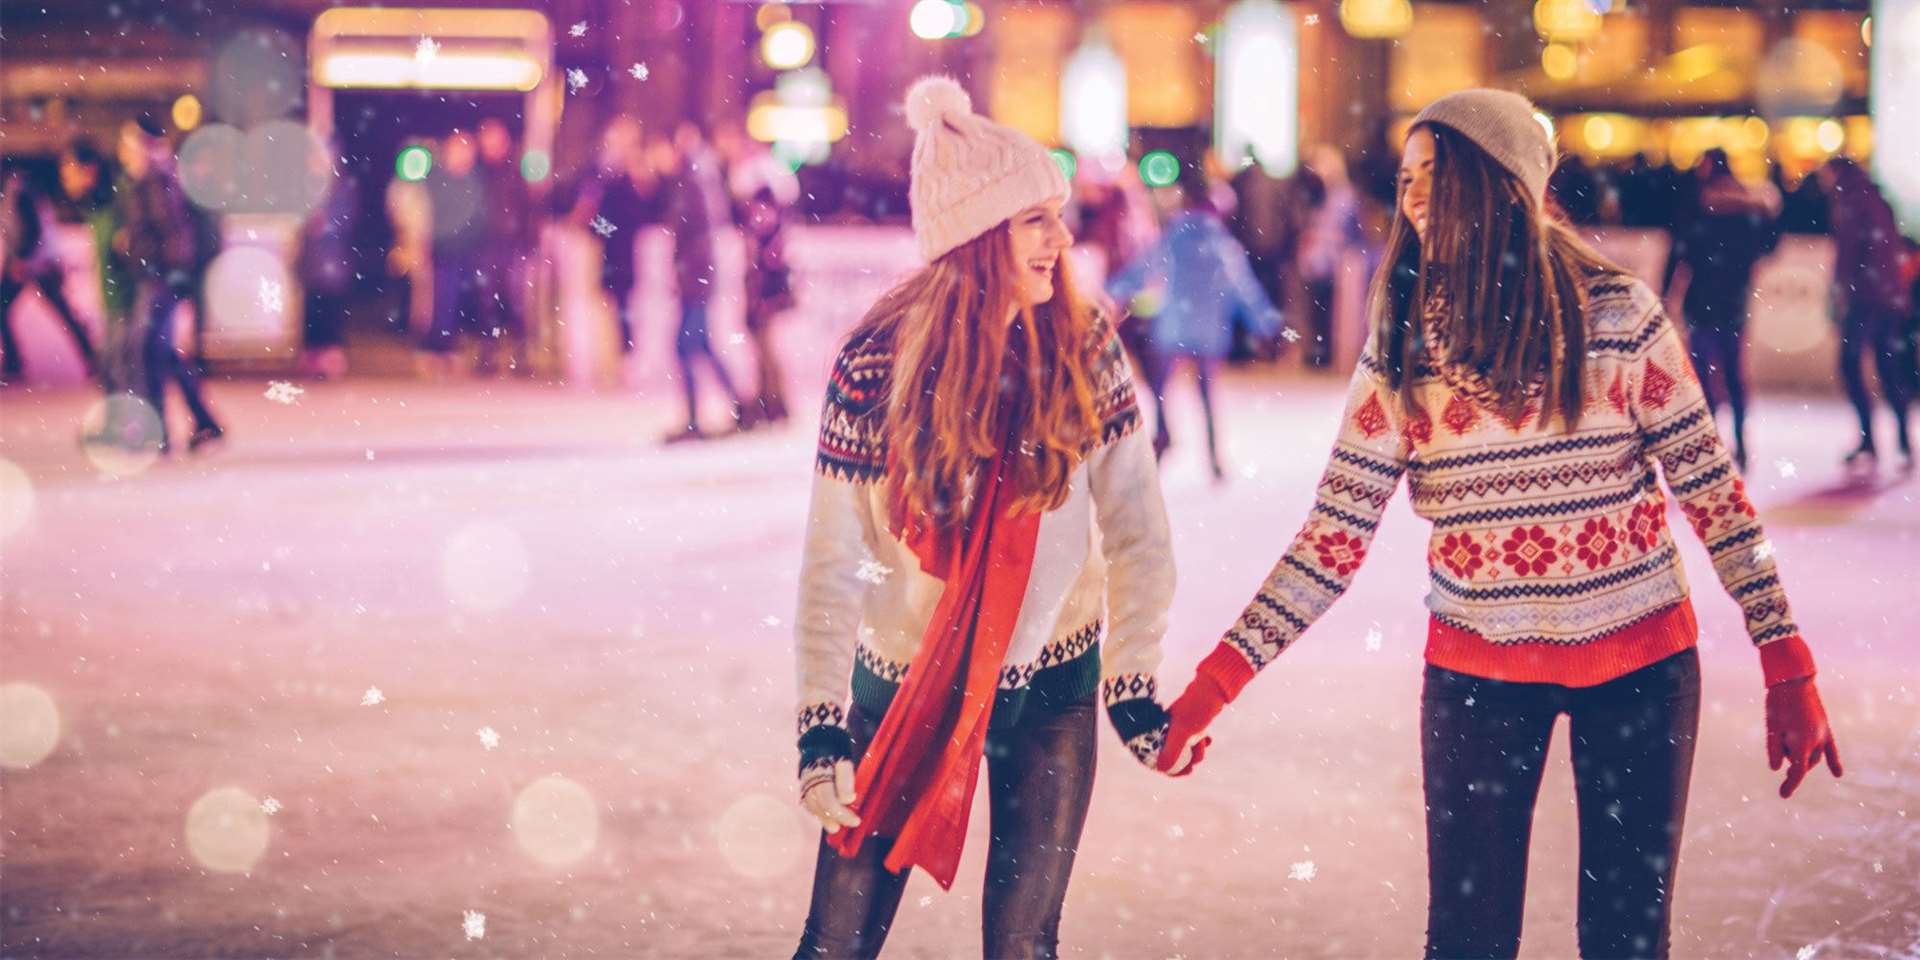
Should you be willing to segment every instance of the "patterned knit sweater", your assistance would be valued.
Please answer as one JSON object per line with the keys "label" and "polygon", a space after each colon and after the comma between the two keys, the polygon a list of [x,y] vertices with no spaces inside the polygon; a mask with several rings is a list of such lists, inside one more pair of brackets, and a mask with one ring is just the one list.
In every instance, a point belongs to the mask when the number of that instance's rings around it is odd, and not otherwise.
{"label": "patterned knit sweater", "polygon": [[[1101,435],[1072,475],[1066,503],[1042,516],[1032,570],[1021,605],[990,721],[997,728],[1015,722],[1032,695],[1061,706],[1100,693],[1120,736],[1144,763],[1156,756],[1166,727],[1154,682],[1174,584],[1168,524],[1150,443],[1141,431],[1129,365],[1117,336],[1103,318],[1094,331],[1090,356]],[[878,722],[907,673],[943,591],[943,583],[921,571],[915,554],[887,529],[885,412],[894,355],[886,343],[863,339],[846,345],[833,364],[823,413],[802,569],[796,630],[801,766],[851,755],[851,739],[845,728],[849,700]]]}
{"label": "patterned knit sweater", "polygon": [[[1657,462],[1692,531],[1705,542],[1722,586],[1741,606],[1770,684],[1813,674],[1754,508],[1722,442],[1680,339],[1649,287],[1634,278],[1606,274],[1587,282],[1588,347],[1583,411],[1577,429],[1540,426],[1538,391],[1517,420],[1501,415],[1490,386],[1472,371],[1423,363],[1414,372],[1416,406],[1410,417],[1368,348],[1353,378],[1340,430],[1309,517],[1254,598],[1201,669],[1232,695],[1297,639],[1344,592],[1366,555],[1385,507],[1405,475],[1414,512],[1431,522],[1428,661],[1444,668],[1495,679],[1586,686],[1605,682],[1695,645],[1697,629],[1654,466]],[[1443,333],[1430,310],[1424,328],[1430,358],[1444,352]]]}

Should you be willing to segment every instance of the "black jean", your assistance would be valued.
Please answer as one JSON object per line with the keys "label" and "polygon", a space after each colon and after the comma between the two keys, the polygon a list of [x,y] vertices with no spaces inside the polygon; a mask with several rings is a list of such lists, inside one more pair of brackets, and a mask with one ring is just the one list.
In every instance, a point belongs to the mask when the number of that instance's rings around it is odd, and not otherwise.
{"label": "black jean", "polygon": [[[1092,795],[1097,741],[1096,712],[1092,698],[1052,705],[1034,696],[1007,730],[990,732],[986,749],[991,825],[983,905],[983,955],[989,959],[1057,957],[1058,931],[1068,881]],[[877,958],[897,911],[908,875],[888,872],[883,863],[892,845],[880,837],[869,838],[854,858],[843,858],[822,839],[818,853],[810,909],[796,958]],[[878,728],[878,720],[855,706],[847,721],[858,755]]]}
{"label": "black jean", "polygon": [[1591,960],[1668,956],[1672,896],[1701,702],[1697,654],[1690,649],[1605,684],[1584,688],[1490,680],[1427,666],[1422,702],[1422,748],[1429,856],[1429,901],[1426,958],[1515,957],[1519,947],[1533,812],[1554,723],[1561,712],[1569,715],[1579,826],[1578,936],[1581,954]]}
{"label": "black jean", "polygon": [[166,415],[166,388],[170,382],[177,383],[197,430],[219,430],[219,425],[202,394],[198,369],[179,353],[174,341],[174,312],[183,297],[179,291],[165,281],[154,280],[143,283],[142,288],[146,296],[146,326],[143,333],[146,398],[160,422],[159,445],[163,451],[169,447],[165,425]]}
{"label": "black jean", "polygon": [[1155,425],[1154,448],[1156,455],[1162,455],[1171,443],[1166,407],[1166,392],[1177,362],[1184,360],[1193,366],[1204,417],[1209,462],[1216,474],[1222,470],[1217,448],[1217,433],[1212,388],[1219,364],[1219,360],[1203,357],[1177,355],[1150,347],[1142,357],[1142,372],[1155,399]]}
{"label": "black jean", "polygon": [[1839,373],[1847,397],[1856,412],[1863,449],[1875,449],[1872,426],[1872,400],[1863,374],[1863,362],[1873,362],[1887,404],[1895,416],[1897,442],[1903,454],[1911,449],[1908,412],[1916,389],[1915,346],[1913,336],[1903,328],[1900,320],[1871,305],[1854,305],[1848,309],[1843,319],[1839,358]]}
{"label": "black jean", "polygon": [[1702,324],[1689,331],[1689,354],[1710,410],[1717,414],[1723,402],[1730,408],[1736,450],[1743,459],[1745,451],[1745,425],[1748,406],[1748,392],[1744,377],[1743,332],[1739,327],[1715,327]]}

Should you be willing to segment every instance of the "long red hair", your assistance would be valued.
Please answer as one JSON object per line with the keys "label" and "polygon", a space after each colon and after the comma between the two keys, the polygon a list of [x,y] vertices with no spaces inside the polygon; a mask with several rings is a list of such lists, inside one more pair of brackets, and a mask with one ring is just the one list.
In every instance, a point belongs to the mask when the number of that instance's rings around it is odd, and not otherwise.
{"label": "long red hair", "polygon": [[1054,270],[1052,300],[1032,307],[1021,298],[1009,227],[1005,223],[937,258],[885,294],[860,322],[853,336],[891,344],[895,356],[885,414],[885,431],[893,464],[887,479],[891,500],[947,529],[964,521],[969,479],[1012,440],[1020,454],[1012,459],[1016,510],[1044,512],[1065,503],[1072,473],[1097,441],[1099,427],[1090,361],[1095,314],[1076,292],[1064,254]]}

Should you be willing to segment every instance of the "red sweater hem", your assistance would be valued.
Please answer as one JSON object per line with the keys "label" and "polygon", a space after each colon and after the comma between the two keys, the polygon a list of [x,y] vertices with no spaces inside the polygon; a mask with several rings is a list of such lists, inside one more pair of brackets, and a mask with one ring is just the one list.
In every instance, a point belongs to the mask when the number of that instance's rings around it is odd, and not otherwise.
{"label": "red sweater hem", "polygon": [[1684,600],[1592,642],[1571,646],[1542,643],[1496,644],[1475,633],[1431,617],[1425,657],[1429,664],[1471,676],[1511,682],[1548,683],[1572,687],[1589,687],[1605,683],[1696,646],[1699,630],[1690,601]]}

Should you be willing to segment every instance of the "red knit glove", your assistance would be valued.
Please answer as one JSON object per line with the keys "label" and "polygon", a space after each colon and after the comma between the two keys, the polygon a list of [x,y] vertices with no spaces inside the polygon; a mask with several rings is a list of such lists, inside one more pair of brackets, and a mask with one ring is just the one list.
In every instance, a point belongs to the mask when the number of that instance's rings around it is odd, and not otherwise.
{"label": "red knit glove", "polygon": [[[1168,711],[1169,724],[1165,742],[1156,765],[1159,770],[1181,776],[1191,772],[1211,743],[1211,738],[1201,736],[1211,723],[1254,677],[1253,667],[1233,648],[1223,642],[1198,665],[1195,678]],[[1175,767],[1180,761],[1187,744],[1197,737],[1202,738],[1194,744],[1192,761],[1176,772]]]}
{"label": "red knit glove", "polygon": [[1214,719],[1222,712],[1228,701],[1225,693],[1215,681],[1204,675],[1198,675],[1169,709],[1169,725],[1165,741],[1156,764],[1157,770],[1176,776],[1188,775],[1200,761],[1211,742],[1211,737],[1203,737],[1194,745],[1192,761],[1180,770],[1174,771],[1189,741],[1202,734]]}
{"label": "red knit glove", "polygon": [[1833,775],[1838,778],[1844,774],[1827,716],[1813,679],[1809,676],[1779,683],[1768,687],[1765,704],[1769,769],[1779,770],[1784,760],[1789,766],[1780,789],[1781,798],[1789,798],[1823,757]]}

